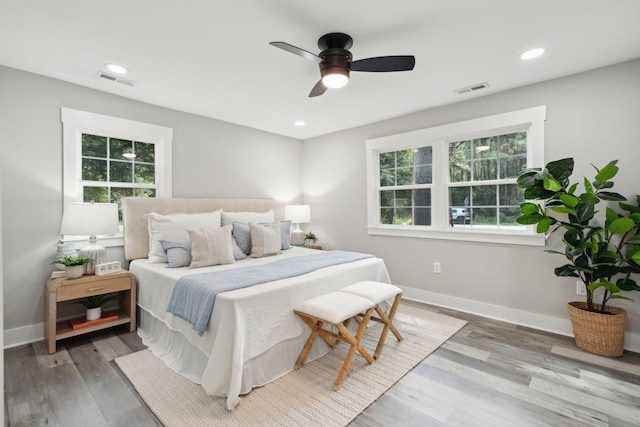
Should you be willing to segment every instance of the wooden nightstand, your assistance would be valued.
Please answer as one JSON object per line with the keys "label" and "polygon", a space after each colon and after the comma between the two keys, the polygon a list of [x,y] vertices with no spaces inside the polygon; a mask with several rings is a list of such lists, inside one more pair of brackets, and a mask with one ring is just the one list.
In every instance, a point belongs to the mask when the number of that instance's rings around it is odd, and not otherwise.
{"label": "wooden nightstand", "polygon": [[[135,277],[131,272],[124,271],[100,276],[88,275],[75,279],[51,278],[46,282],[46,297],[45,342],[49,354],[56,352],[56,342],[59,340],[127,323],[130,331],[136,331],[136,282]],[[104,294],[120,292],[121,298],[118,319],[78,329],[73,329],[68,321],[57,322],[57,306],[58,302],[74,300],[94,295]]]}

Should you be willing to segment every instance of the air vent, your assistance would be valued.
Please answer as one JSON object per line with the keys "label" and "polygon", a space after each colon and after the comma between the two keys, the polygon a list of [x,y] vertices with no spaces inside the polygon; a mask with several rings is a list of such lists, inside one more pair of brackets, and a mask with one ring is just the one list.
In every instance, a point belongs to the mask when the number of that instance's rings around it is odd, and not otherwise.
{"label": "air vent", "polygon": [[136,82],[109,74],[109,73],[102,72],[98,72],[97,75],[98,77],[111,81],[120,83],[129,86],[133,86],[137,84]]}
{"label": "air vent", "polygon": [[478,91],[479,90],[484,89],[489,87],[488,83],[485,82],[481,83],[470,86],[453,91],[460,95],[461,94]]}

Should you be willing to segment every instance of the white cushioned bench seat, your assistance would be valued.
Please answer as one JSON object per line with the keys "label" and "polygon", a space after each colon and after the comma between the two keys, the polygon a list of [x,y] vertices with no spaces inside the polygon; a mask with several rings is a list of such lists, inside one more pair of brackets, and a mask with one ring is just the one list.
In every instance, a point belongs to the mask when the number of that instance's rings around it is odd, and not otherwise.
{"label": "white cushioned bench seat", "polygon": [[359,296],[338,291],[321,295],[303,302],[294,308],[296,312],[301,312],[314,317],[336,324],[351,318],[357,314],[364,312],[373,306],[372,302],[369,299]]}
{"label": "white cushioned bench seat", "polygon": [[[301,368],[316,338],[320,336],[329,346],[334,347],[340,342],[347,342],[351,346],[344,360],[343,364],[333,387],[333,391],[337,391],[346,378],[349,368],[357,350],[369,363],[373,363],[374,360],[368,352],[364,349],[360,343],[368,322],[373,312],[375,304],[368,299],[356,295],[338,291],[329,293],[307,300],[295,307],[294,311],[312,330],[309,337],[296,362],[294,369]],[[347,329],[350,321],[355,315],[361,315],[362,319],[355,336]],[[338,333],[325,329],[325,325],[337,327]]]}

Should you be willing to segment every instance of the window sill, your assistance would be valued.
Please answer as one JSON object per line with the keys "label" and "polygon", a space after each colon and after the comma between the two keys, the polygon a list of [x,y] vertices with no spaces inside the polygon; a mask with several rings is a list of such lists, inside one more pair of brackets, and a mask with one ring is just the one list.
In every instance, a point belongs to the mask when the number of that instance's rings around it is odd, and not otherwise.
{"label": "window sill", "polygon": [[402,226],[369,226],[367,229],[369,235],[404,237],[475,242],[537,246],[545,246],[545,236],[538,234],[533,235],[524,232],[520,233],[490,231],[473,229],[457,230],[442,230],[424,229]]}

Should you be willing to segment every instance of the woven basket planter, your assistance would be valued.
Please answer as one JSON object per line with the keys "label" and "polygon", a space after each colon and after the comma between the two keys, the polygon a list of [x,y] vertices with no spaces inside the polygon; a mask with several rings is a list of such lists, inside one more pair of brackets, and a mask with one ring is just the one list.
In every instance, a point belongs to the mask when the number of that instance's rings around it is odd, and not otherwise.
{"label": "woven basket planter", "polygon": [[[587,302],[569,302],[568,308],[573,329],[575,340],[578,347],[595,354],[610,357],[618,357],[623,355],[627,313],[624,309],[612,306],[607,306],[607,311],[613,314],[604,314],[592,312],[586,310],[587,306]],[[594,308],[599,309],[601,304],[594,304]]]}

